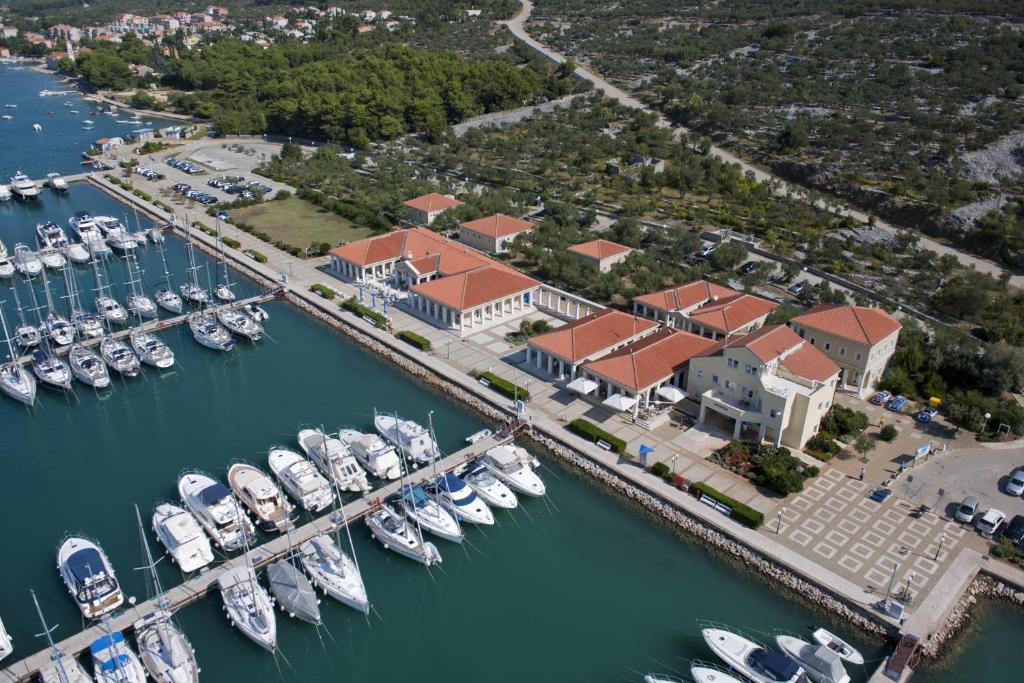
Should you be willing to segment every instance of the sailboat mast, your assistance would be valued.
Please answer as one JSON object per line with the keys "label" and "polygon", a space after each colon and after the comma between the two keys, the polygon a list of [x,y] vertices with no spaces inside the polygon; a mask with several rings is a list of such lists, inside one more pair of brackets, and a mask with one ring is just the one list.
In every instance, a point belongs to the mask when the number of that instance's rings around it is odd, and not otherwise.
{"label": "sailboat mast", "polygon": [[24,314],[24,311],[17,292],[17,284],[16,279],[11,281],[11,288],[16,306],[16,309],[22,326],[27,326],[28,324]]}
{"label": "sailboat mast", "polygon": [[150,579],[154,597],[160,595],[163,591],[159,579],[156,568],[143,527],[140,513],[137,503],[134,508],[137,521],[141,545],[144,552],[144,559],[146,563],[146,569]]}
{"label": "sailboat mast", "polygon": [[[335,491],[335,513],[340,512],[342,520],[342,525],[345,530],[350,550],[357,572],[361,574],[347,518],[342,501],[340,488],[335,470],[332,466],[330,469],[331,478]],[[326,435],[322,424],[319,429],[322,437],[326,440]],[[340,547],[340,534],[336,540]],[[340,533],[340,527],[335,531]]]}
{"label": "sailboat mast", "polygon": [[49,646],[53,652],[51,659],[56,665],[57,673],[62,683],[69,683],[69,678],[67,673],[64,669],[62,661],[63,655],[56,647],[52,637],[52,632],[60,625],[56,623],[53,627],[49,627],[46,622],[34,590],[29,589],[38,615],[45,633],[37,635],[44,635],[47,639]]}
{"label": "sailboat mast", "polygon": [[[406,457],[402,443],[401,433],[399,429],[399,418],[396,411],[394,415],[397,441],[399,445],[400,461],[401,466],[400,473],[400,496],[404,499],[406,491],[404,481],[405,465]],[[423,533],[417,516],[407,515],[412,518],[415,525],[421,550],[425,553]],[[412,487],[410,483],[410,488],[409,493],[412,494]],[[415,508],[415,501],[413,505]]]}
{"label": "sailboat mast", "polygon": [[37,319],[41,326],[43,323],[43,319],[41,313],[41,306],[38,300],[31,277],[25,274],[25,281],[28,286],[32,303],[32,310],[36,313]]}
{"label": "sailboat mast", "polygon": [[14,352],[14,347],[7,328],[6,321],[3,311],[3,304],[6,302],[0,302],[0,324],[2,324],[4,335],[4,339],[8,349],[8,354],[10,362],[15,362],[17,357]]}

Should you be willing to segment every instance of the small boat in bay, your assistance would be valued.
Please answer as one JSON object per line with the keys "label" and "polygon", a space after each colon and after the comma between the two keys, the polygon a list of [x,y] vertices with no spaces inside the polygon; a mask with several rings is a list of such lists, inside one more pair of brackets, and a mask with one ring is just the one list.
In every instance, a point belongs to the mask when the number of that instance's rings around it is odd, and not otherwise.
{"label": "small boat in bay", "polygon": [[120,631],[112,631],[93,642],[90,646],[90,651],[92,659],[95,678],[97,683],[146,683],[146,672],[136,653],[131,649]]}
{"label": "small boat in bay", "polygon": [[207,474],[200,472],[186,472],[179,477],[178,484],[179,495],[186,508],[193,514],[216,545],[227,551],[237,550],[245,546],[255,530],[252,523],[228,488]]}
{"label": "small boat in bay", "polygon": [[64,391],[70,390],[72,377],[69,367],[64,361],[56,356],[48,345],[44,345],[33,352],[31,363],[33,371],[43,386]]}
{"label": "small boat in bay", "polygon": [[154,334],[140,329],[136,329],[130,333],[129,337],[132,348],[142,363],[161,369],[171,368],[175,362],[175,355],[169,346]]}
{"label": "small boat in bay", "polygon": [[23,275],[27,277],[31,277],[39,274],[43,270],[43,265],[35,253],[26,245],[22,243],[18,243],[15,247],[13,262],[16,269]]}
{"label": "small boat in bay", "polygon": [[789,656],[777,651],[769,649],[746,637],[725,628],[702,628],[702,636],[711,649],[727,666],[741,674],[753,683],[808,683],[808,677],[803,668]]}
{"label": "small boat in bay", "polygon": [[850,677],[844,667],[841,659],[837,653],[826,645],[812,643],[797,637],[778,633],[775,638],[776,643],[780,650],[804,668],[809,678],[816,683],[850,683]]}
{"label": "small boat in bay", "polygon": [[490,469],[481,464],[471,466],[463,476],[465,483],[489,505],[505,509],[515,509],[518,505],[518,498],[512,490],[492,475]]}
{"label": "small boat in bay", "polygon": [[62,542],[57,553],[58,570],[69,592],[83,615],[89,619],[97,619],[118,609],[123,605],[125,599],[112,567],[106,555],[97,543],[87,538],[79,536],[68,536]]}
{"label": "small boat in bay", "polygon": [[863,655],[859,651],[844,640],[824,628],[818,628],[813,632],[812,637],[814,641],[821,645],[824,645],[836,652],[839,657],[845,661],[855,665],[863,665],[865,661]]}
{"label": "small boat in bay", "polygon": [[464,538],[464,533],[459,524],[452,515],[430,496],[426,492],[421,486],[407,484],[402,487],[399,503],[408,518],[424,530],[436,536],[455,543],[461,543]]}
{"label": "small boat in bay", "polygon": [[2,619],[0,619],[0,661],[10,655],[13,650],[13,642],[3,623]]}
{"label": "small boat in bay", "polygon": [[230,308],[217,309],[216,318],[219,323],[235,335],[248,339],[254,342],[261,340],[264,333],[262,326],[241,310]]}
{"label": "small boat in bay", "polygon": [[328,478],[341,491],[363,492],[371,490],[366,475],[346,445],[335,436],[328,436],[320,429],[303,429],[298,432],[298,442],[303,452]]}
{"label": "small boat in bay", "polygon": [[494,516],[487,504],[473,490],[465,481],[452,473],[448,473],[439,477],[435,482],[427,486],[426,490],[459,521],[466,521],[474,524],[489,525],[494,524]]}
{"label": "small boat in bay", "polygon": [[68,190],[68,182],[58,173],[52,172],[47,174],[46,184],[52,189],[59,192],[64,192]]}
{"label": "small boat in bay", "polygon": [[735,676],[728,670],[720,666],[697,660],[693,660],[690,669],[691,676],[696,683],[745,683],[744,680]]}
{"label": "small boat in bay", "polygon": [[376,414],[374,418],[374,426],[382,437],[397,448],[401,454],[411,461],[417,464],[426,464],[440,458],[440,451],[428,430],[415,422],[399,418],[398,415]]}
{"label": "small boat in bay", "polygon": [[382,480],[391,480],[398,479],[401,475],[401,464],[394,446],[388,444],[377,434],[366,434],[351,428],[341,428],[338,433],[338,439],[347,446],[354,456],[369,473]]}
{"label": "small boat in bay", "polygon": [[39,618],[51,652],[48,663],[39,670],[38,676],[41,683],[92,683],[92,679],[87,675],[84,669],[73,654],[69,656],[58,649],[52,638],[52,633],[57,627],[49,627],[44,617],[35,592],[30,590]]}
{"label": "small boat in bay", "polygon": [[247,563],[224,572],[218,578],[217,583],[221,593],[226,614],[230,623],[244,635],[261,647],[272,652],[276,649],[277,639],[276,621],[270,596],[260,584],[253,568]]}

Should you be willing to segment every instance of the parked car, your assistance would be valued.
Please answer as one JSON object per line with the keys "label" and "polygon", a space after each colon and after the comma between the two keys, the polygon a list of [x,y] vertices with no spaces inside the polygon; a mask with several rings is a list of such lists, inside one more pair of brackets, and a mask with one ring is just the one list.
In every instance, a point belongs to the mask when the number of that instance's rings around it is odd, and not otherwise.
{"label": "parked car", "polygon": [[1016,468],[1011,474],[1005,486],[1006,493],[1015,496],[1020,496],[1024,491],[1024,468]]}
{"label": "parked car", "polygon": [[243,254],[250,258],[254,260],[256,260],[257,256],[256,257],[256,252],[250,249],[243,250]]}
{"label": "parked car", "polygon": [[909,403],[909,399],[900,395],[893,397],[886,405],[886,408],[894,412],[899,412]]}
{"label": "parked car", "polygon": [[748,261],[741,266],[740,271],[741,275],[748,275],[752,273],[756,269],[758,265],[758,261]]}
{"label": "parked car", "polygon": [[253,181],[247,184],[248,189],[258,191],[263,194],[271,193],[272,189],[271,187],[257,181]]}
{"label": "parked car", "polygon": [[178,183],[173,185],[171,189],[176,193],[183,194],[188,191],[191,190],[191,186],[187,184],[182,183]]}
{"label": "parked car", "polygon": [[883,405],[889,401],[893,396],[888,390],[882,390],[873,395],[870,399],[870,403],[877,405]]}
{"label": "parked car", "polygon": [[918,412],[915,417],[919,422],[928,423],[934,419],[938,413],[938,409],[933,407],[926,408]]}
{"label": "parked car", "polygon": [[221,179],[214,178],[207,181],[207,185],[215,188],[219,188],[223,186],[225,181]]}
{"label": "parked car", "polygon": [[710,243],[702,246],[700,250],[698,251],[697,256],[701,258],[704,258],[710,255],[715,249],[717,245],[716,243]]}
{"label": "parked car", "polygon": [[1024,515],[1015,515],[1003,529],[1003,537],[1008,539],[1012,543],[1019,546],[1024,542]]}
{"label": "parked car", "polygon": [[973,496],[966,496],[957,508],[954,516],[957,521],[966,524],[970,524],[973,520],[977,513],[978,508],[980,504],[979,500]]}
{"label": "parked car", "polygon": [[799,281],[788,287],[786,291],[794,295],[798,295],[804,291],[807,285],[806,281]]}
{"label": "parked car", "polygon": [[976,527],[983,537],[988,538],[993,538],[1006,519],[1005,513],[995,508],[989,508],[976,523]]}

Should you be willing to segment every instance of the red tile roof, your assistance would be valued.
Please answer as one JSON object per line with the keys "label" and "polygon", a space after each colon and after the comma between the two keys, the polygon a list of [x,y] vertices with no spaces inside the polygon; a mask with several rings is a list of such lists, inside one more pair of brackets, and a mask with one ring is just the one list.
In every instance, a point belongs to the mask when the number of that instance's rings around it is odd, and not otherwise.
{"label": "red tile roof", "polygon": [[737,296],[741,293],[735,290],[703,280],[698,280],[674,287],[640,296],[633,300],[665,312],[671,312],[689,309],[697,305],[712,301],[717,296],[719,300]]}
{"label": "red tile roof", "polygon": [[728,345],[745,347],[761,360],[768,363],[783,354],[805,343],[803,339],[798,336],[789,328],[783,325],[769,325],[761,328],[747,335],[742,336]]}
{"label": "red tile roof", "polygon": [[473,232],[496,239],[525,232],[530,230],[535,226],[531,222],[515,218],[502,214],[493,215],[462,223],[461,227]]}
{"label": "red tile roof", "polygon": [[606,309],[599,312],[589,315],[549,332],[531,338],[528,344],[558,356],[574,364],[584,360],[593,355],[609,349],[655,329],[659,323],[612,309]]}
{"label": "red tile roof", "polygon": [[540,285],[538,281],[511,269],[498,267],[497,265],[487,265],[477,269],[448,276],[415,285],[409,290],[432,300],[460,311],[472,308],[524,292]]}
{"label": "red tile roof", "polygon": [[840,370],[838,366],[814,346],[805,342],[798,350],[786,356],[780,361],[781,365],[797,376],[807,379],[823,382],[838,374]]}
{"label": "red tile roof", "polygon": [[891,315],[883,309],[856,306],[820,304],[793,318],[793,323],[820,331],[866,345],[876,344],[900,329],[902,325]]}
{"label": "red tile roof", "polygon": [[[421,274],[435,271],[443,275],[452,274],[490,265],[507,270],[511,269],[464,245],[449,240],[426,228],[417,227],[356,241],[331,250],[331,254],[362,267],[400,259],[408,260]],[[433,261],[424,261],[429,257]]]}
{"label": "red tile roof", "polygon": [[749,294],[739,294],[732,297],[719,299],[708,303],[690,312],[687,316],[695,323],[729,333],[736,331],[767,315],[778,306],[778,304]]}
{"label": "red tile roof", "polygon": [[685,365],[691,359],[717,344],[710,339],[675,329],[662,329],[602,358],[586,363],[584,368],[633,391],[640,391],[664,380]]}
{"label": "red tile roof", "polygon": [[598,261],[632,251],[630,247],[602,239],[594,240],[574,245],[568,248],[569,252],[583,256]]}
{"label": "red tile roof", "polygon": [[700,354],[705,356],[720,355],[725,348],[744,347],[765,363],[778,359],[781,365],[797,376],[822,382],[837,374],[840,369],[835,363],[819,350],[784,325],[769,325],[743,336],[725,340],[720,340]]}
{"label": "red tile roof", "polygon": [[462,202],[453,198],[437,193],[429,193],[406,201],[405,200],[404,205],[417,210],[429,213],[463,205]]}

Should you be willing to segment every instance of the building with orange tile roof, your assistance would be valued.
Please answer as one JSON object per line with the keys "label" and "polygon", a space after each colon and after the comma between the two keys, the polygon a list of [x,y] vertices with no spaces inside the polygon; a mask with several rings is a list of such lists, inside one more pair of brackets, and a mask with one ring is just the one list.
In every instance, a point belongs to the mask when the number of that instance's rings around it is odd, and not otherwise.
{"label": "building with orange tile roof", "polygon": [[462,202],[451,197],[437,193],[429,193],[403,202],[407,208],[409,221],[414,224],[429,226],[440,214],[449,209],[462,205]]}
{"label": "building with orange tile roof", "polygon": [[574,380],[581,365],[609,354],[654,332],[658,326],[656,322],[641,318],[613,309],[604,309],[542,334],[530,338],[527,343],[527,364],[554,376]]}
{"label": "building with orange tile roof", "polygon": [[567,251],[584,262],[594,265],[602,273],[609,272],[612,266],[625,260],[632,251],[630,247],[602,239],[597,239],[570,246]]}
{"label": "building with orange tile roof", "polygon": [[714,339],[749,333],[761,327],[778,304],[763,298],[739,292],[730,288],[703,280],[699,280],[634,298],[633,309],[636,314],[665,322],[670,326]]}
{"label": "building with orange tile roof", "polygon": [[778,446],[801,448],[818,430],[822,418],[832,405],[841,369],[827,355],[785,325],[768,325],[743,336],[721,339],[690,360],[687,376],[687,389],[692,399],[700,403],[699,423],[723,426],[736,439],[762,441],[766,439]]}
{"label": "building with orange tile roof", "polygon": [[506,245],[512,242],[518,235],[529,232],[534,228],[534,224],[529,221],[519,219],[502,214],[496,214],[460,224],[460,241],[478,250],[494,254],[504,253]]}
{"label": "building with orange tile roof", "polygon": [[793,318],[789,324],[794,331],[835,362],[841,369],[839,384],[840,389],[862,397],[873,391],[878,382],[884,374],[897,345],[901,324],[893,316],[883,309],[857,306],[820,304]]}

